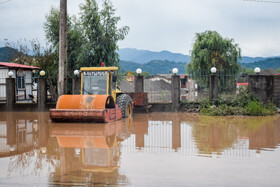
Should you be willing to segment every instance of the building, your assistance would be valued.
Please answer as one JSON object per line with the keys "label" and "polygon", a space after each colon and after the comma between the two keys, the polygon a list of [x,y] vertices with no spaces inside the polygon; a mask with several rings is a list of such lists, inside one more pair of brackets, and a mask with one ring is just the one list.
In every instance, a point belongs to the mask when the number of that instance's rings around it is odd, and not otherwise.
{"label": "building", "polygon": [[6,99],[6,78],[8,78],[8,72],[13,72],[12,78],[16,78],[16,100],[18,101],[22,100],[23,101],[28,100],[32,100],[34,97],[34,95],[38,95],[33,91],[37,89],[38,88],[34,88],[35,82],[32,72],[34,70],[38,70],[42,68],[13,63],[8,63],[0,62],[0,101],[5,101]]}

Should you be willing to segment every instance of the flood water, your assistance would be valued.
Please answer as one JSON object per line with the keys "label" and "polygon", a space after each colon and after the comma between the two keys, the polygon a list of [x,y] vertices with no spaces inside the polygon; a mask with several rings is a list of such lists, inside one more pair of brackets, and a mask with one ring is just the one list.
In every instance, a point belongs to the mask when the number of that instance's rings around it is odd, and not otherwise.
{"label": "flood water", "polygon": [[6,113],[0,112],[0,186],[117,186],[280,186],[280,116],[264,117],[207,117],[194,114],[172,113],[161,113],[135,114],[132,119],[124,119],[116,122],[104,124],[84,123],[51,123],[48,113]]}

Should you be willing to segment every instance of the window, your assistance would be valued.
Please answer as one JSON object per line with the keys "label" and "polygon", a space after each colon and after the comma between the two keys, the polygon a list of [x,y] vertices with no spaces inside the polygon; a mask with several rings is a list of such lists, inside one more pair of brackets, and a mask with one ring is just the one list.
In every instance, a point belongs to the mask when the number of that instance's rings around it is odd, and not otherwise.
{"label": "window", "polygon": [[24,76],[18,76],[17,79],[17,88],[20,89],[24,89],[25,87],[25,81]]}
{"label": "window", "polygon": [[107,72],[103,71],[86,71],[88,72],[83,72],[83,87],[82,94],[85,95],[106,95],[107,93]]}

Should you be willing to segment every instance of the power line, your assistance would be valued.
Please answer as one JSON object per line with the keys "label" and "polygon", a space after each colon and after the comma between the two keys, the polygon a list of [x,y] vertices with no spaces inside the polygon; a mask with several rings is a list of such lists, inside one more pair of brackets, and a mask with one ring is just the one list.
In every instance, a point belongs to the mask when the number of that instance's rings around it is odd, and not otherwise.
{"label": "power line", "polygon": [[272,1],[258,0],[242,0],[245,1],[254,2],[267,3],[280,3],[280,1]]}
{"label": "power line", "polygon": [[8,2],[12,0],[5,0],[7,1],[0,2],[0,4],[3,4]]}

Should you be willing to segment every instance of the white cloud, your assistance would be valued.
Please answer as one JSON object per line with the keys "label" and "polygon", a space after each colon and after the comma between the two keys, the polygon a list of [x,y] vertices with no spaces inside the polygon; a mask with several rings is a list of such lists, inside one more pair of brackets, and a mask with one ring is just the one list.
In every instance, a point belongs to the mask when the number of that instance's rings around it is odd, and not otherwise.
{"label": "white cloud", "polygon": [[[131,28],[126,40],[119,42],[120,48],[129,47],[159,51],[166,50],[188,54],[192,47],[194,41],[195,33],[207,30],[216,30],[224,37],[233,38],[242,47],[243,55],[250,56],[273,56],[280,55],[280,17],[279,4],[249,2],[241,0],[171,0],[149,0],[145,1],[133,0],[112,0],[114,6],[117,10],[117,15],[121,16],[120,26],[127,25]],[[0,4],[0,45],[3,44],[3,39],[16,40],[20,38],[32,38],[36,37],[43,41],[44,37],[43,24],[45,20],[45,16],[48,12],[51,6],[59,6],[59,0],[46,0],[42,1],[28,0],[13,0],[4,4]],[[68,0],[68,12],[76,15],[83,0]],[[102,0],[97,0],[100,4]]]}

